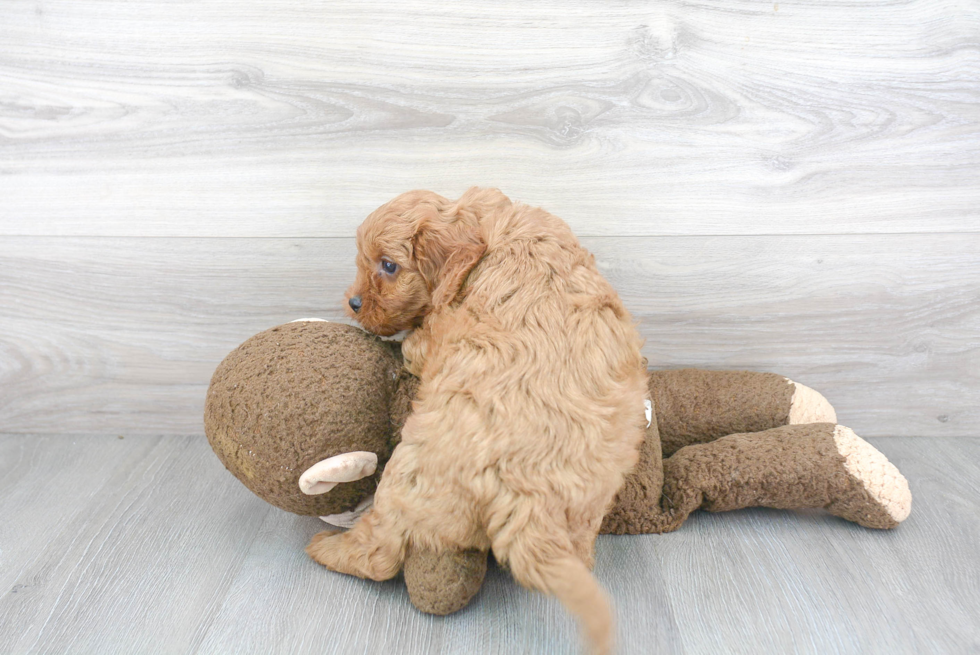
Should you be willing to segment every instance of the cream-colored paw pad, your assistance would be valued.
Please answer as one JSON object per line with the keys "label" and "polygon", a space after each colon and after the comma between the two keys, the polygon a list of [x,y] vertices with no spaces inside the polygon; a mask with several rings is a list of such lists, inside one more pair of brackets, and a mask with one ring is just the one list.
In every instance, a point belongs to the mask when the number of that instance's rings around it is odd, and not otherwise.
{"label": "cream-colored paw pad", "polygon": [[901,522],[908,517],[911,507],[911,495],[907,481],[894,465],[879,451],[858,436],[849,428],[837,425],[834,432],[834,441],[839,453],[845,458],[845,467],[849,474],[861,481],[867,491],[888,513],[897,522]]}
{"label": "cream-colored paw pad", "polygon": [[787,379],[788,383],[794,386],[794,392],[791,400],[788,423],[792,424],[823,423],[821,422],[833,423],[837,422],[836,412],[832,406],[822,394],[806,386]]}

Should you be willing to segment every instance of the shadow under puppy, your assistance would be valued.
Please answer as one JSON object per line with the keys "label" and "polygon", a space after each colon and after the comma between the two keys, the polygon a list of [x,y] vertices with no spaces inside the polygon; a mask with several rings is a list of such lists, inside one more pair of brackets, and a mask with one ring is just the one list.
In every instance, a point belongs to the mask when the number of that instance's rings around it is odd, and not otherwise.
{"label": "shadow under puppy", "polygon": [[636,326],[618,297],[564,221],[540,209],[513,203],[498,190],[473,188],[454,202],[427,191],[406,192],[372,213],[357,231],[357,278],[347,295],[354,316],[366,329],[385,336],[413,328],[402,347],[410,370],[421,379],[415,406],[377,488],[374,507],[345,534],[317,534],[306,550],[316,561],[334,570],[381,581],[397,575],[411,546],[433,549],[490,549],[521,584],[556,596],[578,619],[594,652],[610,652],[614,633],[610,602],[591,574],[595,537],[626,473],[635,465],[646,425],[647,376]]}

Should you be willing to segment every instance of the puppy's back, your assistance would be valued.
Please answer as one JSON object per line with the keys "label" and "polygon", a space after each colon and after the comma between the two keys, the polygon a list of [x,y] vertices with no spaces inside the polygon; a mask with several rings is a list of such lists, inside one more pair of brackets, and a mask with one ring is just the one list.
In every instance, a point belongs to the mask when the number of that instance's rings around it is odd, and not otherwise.
{"label": "puppy's back", "polygon": [[432,341],[439,347],[428,355],[434,377],[426,383],[425,410],[451,414],[452,424],[469,428],[444,433],[430,452],[466,453],[464,462],[454,459],[457,478],[479,505],[493,551],[521,584],[555,595],[577,617],[596,653],[611,650],[613,616],[608,598],[589,572],[593,542],[603,516],[635,459],[644,428],[643,403],[647,388],[639,334],[616,293],[598,271],[593,258],[581,245],[564,222],[545,211],[515,204],[483,219],[481,226],[487,247],[483,258],[470,272],[456,306],[432,321]]}

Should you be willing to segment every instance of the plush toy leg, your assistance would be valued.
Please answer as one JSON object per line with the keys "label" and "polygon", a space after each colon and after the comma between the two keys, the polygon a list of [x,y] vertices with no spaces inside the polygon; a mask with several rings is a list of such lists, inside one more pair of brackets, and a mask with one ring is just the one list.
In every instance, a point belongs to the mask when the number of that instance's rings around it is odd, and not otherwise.
{"label": "plush toy leg", "polygon": [[600,530],[601,533],[623,534],[644,534],[668,532],[677,528],[687,516],[663,510],[661,506],[664,478],[664,472],[660,439],[657,421],[652,421],[647,428],[644,440],[640,446],[638,461],[633,471],[625,477],[623,487],[619,490],[612,506],[604,517]]}
{"label": "plush toy leg", "polygon": [[404,563],[404,577],[411,602],[422,612],[438,615],[448,615],[466,606],[481,587],[487,568],[488,552],[475,549],[460,551],[434,550],[419,546],[412,546]]}
{"label": "plush toy leg", "polygon": [[724,511],[755,506],[789,509],[823,508],[836,515],[869,528],[894,528],[909,515],[911,498],[907,482],[895,466],[882,454],[847,428],[829,423],[784,426],[756,433],[730,435],[708,443],[685,447],[665,461],[664,505],[672,507],[672,512],[685,517],[693,510]]}
{"label": "plush toy leg", "polygon": [[762,431],[783,425],[818,422],[836,423],[836,416],[832,406],[816,391],[775,374],[740,371],[708,371],[696,369],[651,372],[649,385],[661,437],[664,456],[668,456],[685,446],[697,443],[705,443],[730,434]]}

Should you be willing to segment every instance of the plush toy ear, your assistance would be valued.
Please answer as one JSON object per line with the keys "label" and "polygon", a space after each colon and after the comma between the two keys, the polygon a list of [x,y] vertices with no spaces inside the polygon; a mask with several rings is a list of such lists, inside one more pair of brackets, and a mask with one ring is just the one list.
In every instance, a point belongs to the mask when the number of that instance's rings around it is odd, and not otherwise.
{"label": "plush toy ear", "polygon": [[322,521],[332,526],[347,529],[351,529],[359,518],[373,507],[374,494],[370,494],[360,501],[356,507],[351,511],[319,517]]}
{"label": "plush toy ear", "polygon": [[299,480],[299,487],[304,494],[311,495],[317,495],[325,493],[334,488],[338,483],[355,481],[371,475],[376,471],[378,459],[376,453],[363,451],[356,451],[337,455],[321,461],[308,468],[301,476]]}
{"label": "plush toy ear", "polygon": [[469,273],[486,251],[486,245],[482,243],[468,243],[460,246],[452,252],[439,273],[438,282],[432,294],[432,305],[437,308],[450,302],[455,298]]}

